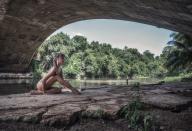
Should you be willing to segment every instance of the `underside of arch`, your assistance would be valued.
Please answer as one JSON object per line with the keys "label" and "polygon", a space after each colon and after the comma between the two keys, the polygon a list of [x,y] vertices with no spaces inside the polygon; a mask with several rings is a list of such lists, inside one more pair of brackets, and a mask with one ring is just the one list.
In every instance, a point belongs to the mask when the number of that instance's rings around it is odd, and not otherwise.
{"label": "underside of arch", "polygon": [[153,25],[159,27],[168,29],[188,34],[192,36],[192,0],[133,0],[75,0],[1,0],[0,3],[0,72],[27,72],[29,65],[34,53],[37,49],[48,36],[53,32],[59,28],[70,23],[77,21],[91,19],[115,19],[133,21]]}

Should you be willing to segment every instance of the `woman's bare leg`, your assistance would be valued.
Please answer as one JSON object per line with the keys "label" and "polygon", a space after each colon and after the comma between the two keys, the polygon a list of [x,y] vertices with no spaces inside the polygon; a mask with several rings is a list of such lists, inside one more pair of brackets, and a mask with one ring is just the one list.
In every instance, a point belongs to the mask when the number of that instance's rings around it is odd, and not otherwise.
{"label": "woman's bare leg", "polygon": [[52,88],[53,82],[54,84],[57,80],[55,76],[52,76],[49,78],[48,79],[46,82],[45,86],[45,90],[53,89]]}
{"label": "woman's bare leg", "polygon": [[36,86],[36,90],[31,90],[30,93],[31,95],[35,95],[44,94],[46,90],[51,89],[51,86],[57,79],[53,76],[51,77],[46,81],[45,86],[44,88],[40,80],[39,82],[38,82]]}
{"label": "woman's bare leg", "polygon": [[33,95],[47,94],[58,94],[62,92],[61,88],[50,87],[52,88],[47,90],[46,89],[43,93],[43,91],[35,90],[30,91],[30,94]]}
{"label": "woman's bare leg", "polygon": [[62,92],[61,88],[57,88],[53,87],[50,89],[45,91],[45,93],[50,94],[58,94]]}
{"label": "woman's bare leg", "polygon": [[61,91],[63,90],[52,87],[52,84],[57,81],[65,87],[69,89],[74,93],[76,94],[80,94],[80,92],[71,86],[70,83],[61,78],[60,76],[56,75],[57,76],[53,76],[49,78],[46,82],[46,88],[45,93],[52,94],[57,94],[63,92]]}
{"label": "woman's bare leg", "polygon": [[38,81],[35,88],[37,90],[31,90],[30,93],[32,95],[37,95],[44,94],[43,86],[41,82],[42,81]]}
{"label": "woman's bare leg", "polygon": [[51,93],[49,94],[61,93],[61,89],[56,89],[52,87],[52,84],[57,81],[62,85],[67,88],[71,90],[73,93],[77,94],[81,94],[78,90],[71,86],[69,82],[60,77],[61,76],[55,75],[57,76],[51,76],[46,82],[44,89],[42,89],[40,84],[38,83],[36,87],[37,89],[37,91],[31,91],[31,94],[40,94],[49,93],[47,94]]}
{"label": "woman's bare leg", "polygon": [[56,77],[55,76],[51,76],[46,82],[45,93],[50,94],[56,94],[61,93],[61,89],[59,88],[52,87],[53,83],[57,81]]}
{"label": "woman's bare leg", "polygon": [[72,87],[70,83],[59,76],[57,74],[56,78],[59,83],[65,87],[69,89],[74,93],[77,94],[81,94],[78,90],[73,87]]}

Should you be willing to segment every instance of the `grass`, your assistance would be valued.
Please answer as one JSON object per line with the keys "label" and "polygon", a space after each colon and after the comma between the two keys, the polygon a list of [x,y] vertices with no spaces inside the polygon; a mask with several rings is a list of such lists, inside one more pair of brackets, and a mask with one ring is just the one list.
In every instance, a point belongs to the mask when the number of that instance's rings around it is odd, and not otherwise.
{"label": "grass", "polygon": [[101,118],[99,119],[104,118],[108,115],[103,111],[104,110],[98,109],[94,111],[86,111],[82,112],[81,116],[82,114],[82,117],[84,117],[87,118],[85,117],[90,118]]}
{"label": "grass", "polygon": [[163,79],[164,82],[167,83],[178,82],[185,81],[189,80],[187,81],[192,81],[192,73],[187,73],[189,74],[181,74],[177,76],[168,76]]}

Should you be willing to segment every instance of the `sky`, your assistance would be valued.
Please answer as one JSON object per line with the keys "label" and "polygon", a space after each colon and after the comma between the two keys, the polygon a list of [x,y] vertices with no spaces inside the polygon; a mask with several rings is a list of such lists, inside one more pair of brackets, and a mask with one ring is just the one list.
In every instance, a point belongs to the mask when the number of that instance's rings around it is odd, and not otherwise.
{"label": "sky", "polygon": [[107,43],[111,44],[113,48],[118,48],[123,49],[125,45],[129,48],[137,48],[139,52],[144,53],[142,52],[146,50],[150,50],[150,51],[157,56],[157,55],[161,54],[162,51],[168,41],[171,40],[170,35],[173,31],[149,25],[133,22],[120,20],[106,19],[94,19],[90,20],[85,20],[72,23],[64,26],[59,29],[52,34],[51,36],[57,33],[62,32],[67,34],[71,37],[78,35],[85,36],[89,42],[94,41],[98,41],[101,43]]}

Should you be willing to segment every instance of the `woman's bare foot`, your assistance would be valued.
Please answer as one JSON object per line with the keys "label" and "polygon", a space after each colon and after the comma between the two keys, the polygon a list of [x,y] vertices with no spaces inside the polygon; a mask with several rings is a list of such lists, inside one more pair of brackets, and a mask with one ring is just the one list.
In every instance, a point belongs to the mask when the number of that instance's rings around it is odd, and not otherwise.
{"label": "woman's bare foot", "polygon": [[44,92],[47,94],[58,94],[62,93],[62,92],[61,88],[54,88],[50,89]]}

